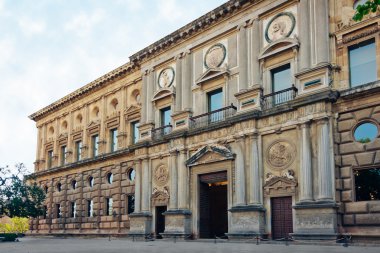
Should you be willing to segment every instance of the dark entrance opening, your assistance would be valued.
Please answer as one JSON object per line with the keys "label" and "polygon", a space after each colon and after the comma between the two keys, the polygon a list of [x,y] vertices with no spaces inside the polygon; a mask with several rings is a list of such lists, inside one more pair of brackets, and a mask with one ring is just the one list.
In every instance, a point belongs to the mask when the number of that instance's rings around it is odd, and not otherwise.
{"label": "dark entrance opening", "polygon": [[162,214],[167,211],[167,207],[165,206],[157,206],[156,209],[156,238],[161,239],[162,239],[162,235],[159,234],[162,233],[165,231],[165,216]]}
{"label": "dark entrance opening", "polygon": [[200,182],[200,194],[199,198],[200,218],[200,238],[211,238],[224,236],[228,231],[228,215],[227,210],[228,206],[227,199],[227,172],[217,172],[219,173],[205,174],[199,176]]}
{"label": "dark entrance opening", "polygon": [[292,197],[278,197],[274,198],[271,198],[271,209],[272,231],[272,239],[279,239],[288,237],[289,233],[293,233],[293,229],[292,208]]}

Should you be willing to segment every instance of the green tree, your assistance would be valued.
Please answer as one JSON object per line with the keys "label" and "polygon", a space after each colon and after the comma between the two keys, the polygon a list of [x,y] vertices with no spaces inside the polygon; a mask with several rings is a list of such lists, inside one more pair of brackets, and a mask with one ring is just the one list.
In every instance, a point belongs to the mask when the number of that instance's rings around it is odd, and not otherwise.
{"label": "green tree", "polygon": [[373,13],[377,11],[380,5],[380,0],[368,0],[368,1],[361,5],[358,5],[356,9],[356,11],[353,17],[353,20],[357,21],[361,21],[366,14],[367,16],[370,12],[374,12]]}
{"label": "green tree", "polygon": [[45,197],[44,191],[35,183],[31,177],[25,178],[27,171],[25,165],[20,163],[15,166],[15,170],[12,170],[7,167],[0,168],[0,215],[6,215],[10,217],[36,217],[42,215],[44,211],[43,204]]}

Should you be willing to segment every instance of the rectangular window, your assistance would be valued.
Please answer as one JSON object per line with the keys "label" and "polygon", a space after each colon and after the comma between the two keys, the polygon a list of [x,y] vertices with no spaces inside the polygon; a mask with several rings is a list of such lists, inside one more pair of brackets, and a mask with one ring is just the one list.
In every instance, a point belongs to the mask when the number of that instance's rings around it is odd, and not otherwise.
{"label": "rectangular window", "polygon": [[[284,90],[292,87],[292,82],[290,64],[287,64],[280,67],[271,70],[272,80],[272,93]],[[278,104],[286,102],[290,100],[290,99],[287,92],[284,93],[276,94],[273,101],[274,104]]]}
{"label": "rectangular window", "polygon": [[373,168],[371,169],[354,170],[355,184],[356,201],[365,201],[380,200],[380,168]]}
{"label": "rectangular window", "polygon": [[370,40],[365,41],[349,47],[348,49],[349,53],[350,82],[350,86],[353,87],[359,86],[363,84],[369,83],[377,80],[376,50],[375,38]]}
{"label": "rectangular window", "polygon": [[76,161],[80,161],[82,158],[81,152],[82,150],[82,141],[76,141],[75,144],[75,151]]}
{"label": "rectangular window", "polygon": [[56,204],[56,216],[57,218],[61,218],[62,216],[61,209],[61,205],[60,204]]}
{"label": "rectangular window", "polygon": [[[161,126],[166,126],[170,125],[171,121],[171,107],[167,107],[160,110],[161,118]],[[163,129],[163,134],[167,134],[170,133],[171,129],[172,128],[168,127]]]}
{"label": "rectangular window", "polygon": [[133,213],[135,209],[135,196],[133,195],[128,195],[128,214]]}
{"label": "rectangular window", "polygon": [[218,89],[211,92],[207,93],[208,103],[208,112],[212,112],[214,113],[210,114],[209,119],[210,122],[215,122],[223,120],[225,115],[223,111],[215,112],[215,111],[220,109],[223,108],[223,91],[222,89]]}
{"label": "rectangular window", "polygon": [[87,203],[87,216],[89,217],[93,217],[93,200],[88,200]]}
{"label": "rectangular window", "polygon": [[91,141],[92,149],[92,157],[94,157],[98,156],[99,142],[99,136],[97,135],[93,135],[92,138],[92,143]]}
{"label": "rectangular window", "polygon": [[109,216],[113,214],[113,199],[111,198],[106,198],[106,215]]}
{"label": "rectangular window", "polygon": [[47,168],[51,168],[52,166],[53,155],[53,151],[51,150],[47,152]]}
{"label": "rectangular window", "polygon": [[118,133],[117,129],[111,129],[110,132],[110,151],[113,152],[117,150],[117,143],[118,145],[117,134]]}
{"label": "rectangular window", "polygon": [[67,161],[67,147],[64,145],[65,146],[61,146],[61,165],[65,165]]}
{"label": "rectangular window", "polygon": [[71,212],[70,213],[72,218],[76,218],[76,213],[77,209],[76,211],[77,207],[76,202],[71,202],[71,206],[70,204],[71,208]]}
{"label": "rectangular window", "polygon": [[139,131],[138,126],[139,128],[139,122],[133,122],[132,124],[131,122],[132,134],[132,144],[134,144],[138,142],[139,136]]}

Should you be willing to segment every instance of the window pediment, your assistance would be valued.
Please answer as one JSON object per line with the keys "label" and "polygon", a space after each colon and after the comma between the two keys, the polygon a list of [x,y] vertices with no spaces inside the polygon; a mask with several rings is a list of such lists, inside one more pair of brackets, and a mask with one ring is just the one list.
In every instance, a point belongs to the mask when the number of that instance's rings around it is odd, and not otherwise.
{"label": "window pediment", "polygon": [[195,83],[196,85],[200,86],[205,82],[212,80],[216,78],[225,76],[226,74],[228,77],[229,73],[227,67],[222,67],[224,68],[211,68],[209,69],[198,78]]}
{"label": "window pediment", "polygon": [[154,93],[153,97],[152,102],[165,98],[169,96],[171,96],[175,95],[175,89],[172,85],[171,87],[163,88],[160,89]]}
{"label": "window pediment", "polygon": [[270,44],[263,49],[260,54],[259,59],[264,59],[271,56],[279,53],[286,50],[296,47],[298,48],[299,46],[299,41],[296,37],[294,38],[286,38],[280,39]]}

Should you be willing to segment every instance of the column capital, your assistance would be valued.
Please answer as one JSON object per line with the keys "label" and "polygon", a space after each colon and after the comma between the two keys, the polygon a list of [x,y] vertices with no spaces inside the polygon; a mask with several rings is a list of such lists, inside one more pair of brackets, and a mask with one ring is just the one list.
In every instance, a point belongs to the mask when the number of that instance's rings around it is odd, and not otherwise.
{"label": "column capital", "polygon": [[191,50],[189,49],[185,50],[185,51],[181,53],[182,57],[182,58],[186,57],[186,56],[191,54]]}
{"label": "column capital", "polygon": [[184,54],[185,53],[182,52],[178,53],[178,54],[174,56],[174,60],[177,60],[175,61],[180,60],[184,57]]}
{"label": "column capital", "polygon": [[326,116],[324,117],[323,117],[317,120],[317,124],[320,125],[328,124],[329,122],[329,118],[330,117]]}
{"label": "column capital", "polygon": [[309,128],[311,124],[311,120],[307,120],[309,121],[304,121],[299,123],[298,126],[298,127],[302,129],[305,128]]}
{"label": "column capital", "polygon": [[175,149],[170,149],[169,152],[171,156],[175,156],[178,155],[179,151],[178,149],[174,148]]}

